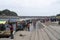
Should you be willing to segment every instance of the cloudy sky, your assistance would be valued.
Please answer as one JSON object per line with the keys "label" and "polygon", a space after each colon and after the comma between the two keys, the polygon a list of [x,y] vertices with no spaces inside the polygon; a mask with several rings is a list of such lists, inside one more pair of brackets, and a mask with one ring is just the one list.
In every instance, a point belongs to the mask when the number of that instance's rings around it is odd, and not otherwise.
{"label": "cloudy sky", "polygon": [[15,12],[20,16],[48,16],[55,15],[60,13],[60,0],[0,0],[0,10],[8,9]]}

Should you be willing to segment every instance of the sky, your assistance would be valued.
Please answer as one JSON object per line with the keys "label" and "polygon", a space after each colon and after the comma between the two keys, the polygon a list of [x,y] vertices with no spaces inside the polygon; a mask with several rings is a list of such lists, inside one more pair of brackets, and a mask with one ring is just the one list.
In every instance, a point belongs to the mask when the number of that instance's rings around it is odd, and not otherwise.
{"label": "sky", "polygon": [[8,9],[15,12],[20,16],[50,16],[55,15],[60,13],[60,0],[0,0],[0,10]]}

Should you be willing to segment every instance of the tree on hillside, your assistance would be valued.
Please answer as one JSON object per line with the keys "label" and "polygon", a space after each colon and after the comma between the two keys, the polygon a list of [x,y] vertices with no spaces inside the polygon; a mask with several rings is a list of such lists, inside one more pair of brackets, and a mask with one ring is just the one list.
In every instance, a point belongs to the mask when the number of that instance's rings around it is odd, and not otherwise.
{"label": "tree on hillside", "polygon": [[58,24],[60,25],[60,14],[55,15],[57,16],[57,20],[59,21]]}
{"label": "tree on hillside", "polygon": [[18,16],[17,13],[14,12],[7,9],[6,9],[2,11],[0,11],[0,15],[1,15],[4,16],[2,15],[7,16]]}
{"label": "tree on hillside", "polygon": [[60,14],[55,15],[58,16],[60,16]]}
{"label": "tree on hillside", "polygon": [[1,14],[2,11],[0,11],[0,15],[2,15],[2,12]]}

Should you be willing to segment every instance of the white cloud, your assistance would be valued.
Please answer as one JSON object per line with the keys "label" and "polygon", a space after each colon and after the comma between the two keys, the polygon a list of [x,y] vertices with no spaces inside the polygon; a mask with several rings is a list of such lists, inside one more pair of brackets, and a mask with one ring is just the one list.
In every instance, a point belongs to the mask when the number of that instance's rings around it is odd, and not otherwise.
{"label": "white cloud", "polygon": [[[56,1],[57,0],[0,0],[0,5],[8,5],[15,6],[28,7],[41,7],[48,6],[52,3]],[[1,2],[2,2],[2,3],[1,4]]]}
{"label": "white cloud", "polygon": [[[57,14],[60,10],[60,1],[58,0],[0,0],[0,10],[3,9],[9,9],[15,11],[20,15],[33,15],[31,14],[38,15],[51,15]],[[51,14],[49,14],[49,13],[50,13]],[[54,13],[55,14],[53,14],[53,13]]]}

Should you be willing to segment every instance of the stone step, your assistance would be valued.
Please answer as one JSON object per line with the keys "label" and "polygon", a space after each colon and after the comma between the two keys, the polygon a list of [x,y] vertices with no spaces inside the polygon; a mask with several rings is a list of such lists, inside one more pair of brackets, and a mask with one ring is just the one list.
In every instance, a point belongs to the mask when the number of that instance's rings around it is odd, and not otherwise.
{"label": "stone step", "polygon": [[49,30],[45,28],[46,29],[44,29],[46,33],[47,33],[50,39],[51,40],[59,40],[54,36],[53,35]]}

